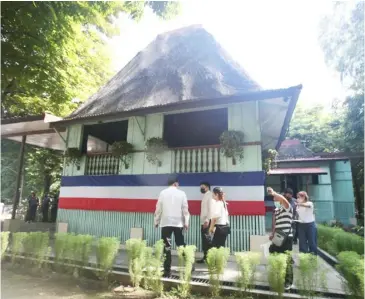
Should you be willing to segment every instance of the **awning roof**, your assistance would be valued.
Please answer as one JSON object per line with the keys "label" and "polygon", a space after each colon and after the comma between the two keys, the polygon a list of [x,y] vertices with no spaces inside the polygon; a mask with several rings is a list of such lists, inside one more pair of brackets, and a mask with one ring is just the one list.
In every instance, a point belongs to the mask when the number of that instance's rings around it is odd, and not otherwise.
{"label": "awning roof", "polygon": [[50,127],[50,123],[62,120],[62,118],[46,113],[45,114],[33,116],[4,119],[1,120],[1,138],[3,138],[19,142],[22,142],[22,136],[27,135],[26,143],[31,145],[58,150],[64,150],[65,148],[66,133],[64,127],[56,130]]}
{"label": "awning roof", "polygon": [[327,174],[327,171],[323,170],[324,169],[317,167],[319,168],[281,168],[273,169],[268,172],[269,175],[276,175],[295,174]]}

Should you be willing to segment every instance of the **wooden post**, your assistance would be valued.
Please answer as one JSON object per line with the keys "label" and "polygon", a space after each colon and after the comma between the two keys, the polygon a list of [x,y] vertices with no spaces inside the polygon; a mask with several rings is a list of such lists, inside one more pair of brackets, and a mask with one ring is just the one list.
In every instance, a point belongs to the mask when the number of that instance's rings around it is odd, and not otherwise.
{"label": "wooden post", "polygon": [[14,199],[13,203],[12,218],[10,219],[15,219],[16,213],[16,211],[18,207],[19,202],[20,192],[22,173],[24,161],[24,155],[26,140],[26,135],[22,136],[22,141],[20,150],[19,155],[19,159],[18,170],[17,174],[16,187]]}

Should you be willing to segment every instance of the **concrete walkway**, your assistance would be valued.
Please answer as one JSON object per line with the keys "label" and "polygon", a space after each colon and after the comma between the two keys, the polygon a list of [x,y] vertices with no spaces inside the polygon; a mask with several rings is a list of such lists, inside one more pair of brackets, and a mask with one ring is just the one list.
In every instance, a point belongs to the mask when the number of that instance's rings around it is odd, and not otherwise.
{"label": "concrete walkway", "polygon": [[[320,262],[320,268],[326,279],[326,289],[324,290],[319,288],[317,291],[325,291],[336,294],[345,294],[342,279],[338,272],[329,265],[322,259],[319,256]],[[235,282],[239,274],[235,260],[234,262],[234,257],[231,256],[221,281]],[[255,284],[259,286],[269,286],[267,275],[267,265],[261,263],[256,270]],[[209,279],[209,275],[207,267],[205,264],[195,264],[196,269],[193,273],[193,278],[205,279]],[[114,266],[126,268],[128,264],[128,258],[125,250],[120,250]],[[298,281],[300,276],[298,266],[298,246],[295,246],[294,251],[294,288],[298,285]],[[176,255],[172,255],[172,275],[179,275],[178,259]],[[89,262],[96,263],[96,258],[94,255]],[[197,252],[197,257],[200,258],[201,254]]]}

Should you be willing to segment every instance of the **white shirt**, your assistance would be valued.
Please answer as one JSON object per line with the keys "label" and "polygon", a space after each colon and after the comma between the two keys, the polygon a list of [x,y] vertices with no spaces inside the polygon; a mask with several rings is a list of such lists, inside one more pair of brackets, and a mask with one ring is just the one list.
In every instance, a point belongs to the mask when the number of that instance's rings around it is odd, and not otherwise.
{"label": "white shirt", "polygon": [[223,201],[220,201],[214,200],[214,202],[212,206],[212,210],[211,217],[212,219],[217,218],[215,225],[224,225],[229,224],[229,218],[228,209],[224,206],[226,205],[227,207],[227,204],[224,204]]}
{"label": "white shirt", "polygon": [[201,212],[200,216],[201,224],[204,224],[205,222],[209,222],[210,218],[211,220],[211,215],[212,205],[214,204],[214,200],[212,196],[212,192],[211,191],[207,191],[204,195],[204,196],[201,203]]}
{"label": "white shirt", "polygon": [[190,215],[188,209],[188,203],[186,193],[173,186],[171,186],[161,191],[156,207],[155,216],[155,225],[160,225],[160,227],[172,226],[173,227],[182,227],[185,225],[189,225],[189,221]]}
{"label": "white shirt", "polygon": [[313,203],[308,201],[308,202],[305,203],[310,205],[310,207],[297,206],[297,212],[299,220],[302,223],[311,223],[315,221],[314,211],[314,207]]}

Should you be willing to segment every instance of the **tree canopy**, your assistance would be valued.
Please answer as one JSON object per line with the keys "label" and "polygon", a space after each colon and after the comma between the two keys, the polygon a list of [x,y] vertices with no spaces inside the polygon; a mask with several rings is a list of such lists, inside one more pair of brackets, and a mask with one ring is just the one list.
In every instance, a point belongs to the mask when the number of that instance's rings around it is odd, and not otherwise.
{"label": "tree canopy", "polygon": [[[1,103],[1,117],[22,116],[49,112],[59,116],[64,116],[70,113],[76,108],[77,100],[84,101],[90,96],[112,76],[111,59],[107,39],[118,34],[117,19],[119,14],[123,13],[138,21],[142,17],[146,6],[153,10],[157,16],[166,19],[172,18],[179,13],[180,3],[164,1],[70,1],[6,1],[1,3]],[[23,196],[32,189],[41,193],[58,187],[62,170],[62,153],[31,146],[26,147],[25,171]],[[1,186],[2,198],[12,199],[14,195],[18,160],[19,144],[8,140],[2,140],[1,148],[2,152],[2,182]]]}
{"label": "tree canopy", "polygon": [[1,35],[2,57],[1,73],[2,99],[2,116],[15,115],[39,114],[47,110],[57,115],[63,116],[68,114],[77,106],[73,99],[84,100],[91,95],[107,80],[111,77],[111,61],[106,40],[117,33],[116,19],[120,13],[126,13],[136,20],[141,19],[146,5],[152,8],[157,15],[164,18],[170,18],[179,12],[179,2],[131,1],[124,2],[94,1],[41,1],[37,2],[7,1],[1,4]]}

